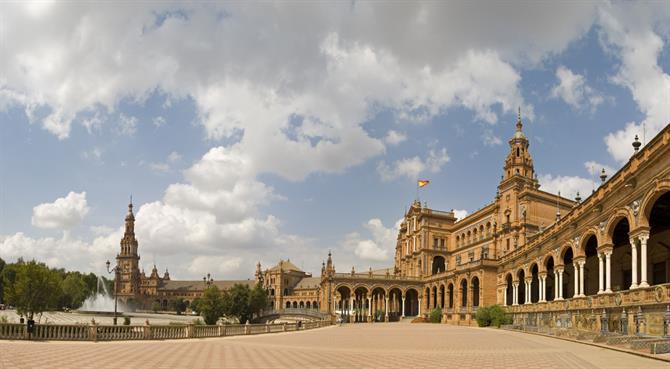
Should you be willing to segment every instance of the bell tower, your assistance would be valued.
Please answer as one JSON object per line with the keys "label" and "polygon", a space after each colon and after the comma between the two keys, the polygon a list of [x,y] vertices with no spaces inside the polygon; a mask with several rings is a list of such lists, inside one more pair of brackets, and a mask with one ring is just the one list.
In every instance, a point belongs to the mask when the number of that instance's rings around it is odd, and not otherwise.
{"label": "bell tower", "polygon": [[529,142],[523,131],[523,124],[521,118],[520,108],[519,111],[516,126],[516,131],[513,136],[509,141],[510,150],[505,160],[504,166],[503,181],[516,177],[529,180],[534,183],[535,182],[535,174],[533,164],[533,160],[529,151]]}
{"label": "bell tower", "polygon": [[115,290],[117,295],[125,300],[136,297],[140,292],[140,280],[139,261],[140,257],[138,253],[138,242],[135,237],[134,228],[135,217],[133,211],[132,199],[128,206],[128,212],[125,218],[125,228],[124,235],[120,242],[120,253],[116,255],[117,266],[117,270],[115,278]]}

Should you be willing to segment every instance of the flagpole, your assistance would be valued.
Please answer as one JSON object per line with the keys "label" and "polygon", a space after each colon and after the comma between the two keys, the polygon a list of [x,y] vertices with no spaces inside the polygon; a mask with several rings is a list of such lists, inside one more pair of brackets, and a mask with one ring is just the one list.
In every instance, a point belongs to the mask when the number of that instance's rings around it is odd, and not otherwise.
{"label": "flagpole", "polygon": [[416,183],[416,187],[415,191],[416,191],[415,197],[415,201],[419,201],[418,192],[419,194],[419,183],[417,179]]}

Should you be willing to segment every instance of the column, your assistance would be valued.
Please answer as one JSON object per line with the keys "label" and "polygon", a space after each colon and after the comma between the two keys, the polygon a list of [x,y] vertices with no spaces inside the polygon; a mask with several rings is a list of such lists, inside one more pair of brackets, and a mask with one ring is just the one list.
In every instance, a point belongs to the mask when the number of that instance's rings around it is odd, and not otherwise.
{"label": "column", "polygon": [[418,301],[418,316],[421,316],[421,299],[419,296]]}
{"label": "column", "polygon": [[598,277],[598,284],[599,282],[598,294],[602,294],[604,291],[604,287],[603,289],[604,284],[603,275],[603,257],[602,253],[598,252],[597,254],[598,258],[598,267],[599,265],[598,272],[599,270]]}
{"label": "column", "polygon": [[649,287],[647,280],[647,243],[649,236],[646,234],[638,236],[640,240],[641,262],[640,287]]}
{"label": "column", "polygon": [[584,282],[584,270],[585,260],[579,260],[578,265],[579,263],[579,270],[580,274],[579,281],[579,288],[580,292],[579,296],[581,297],[585,297]]}
{"label": "column", "polygon": [[403,294],[402,299],[402,313],[401,315],[404,319],[405,315],[405,297]]}
{"label": "column", "polygon": [[631,284],[630,289],[634,289],[638,288],[637,277],[637,246],[636,241],[634,237],[631,237],[630,240],[631,245],[632,271],[632,280]]}
{"label": "column", "polygon": [[[384,313],[384,317],[388,320],[389,314],[389,299],[387,295],[386,298],[386,304],[384,304],[384,309],[385,309]],[[404,319],[405,316],[404,312],[404,310],[402,315]]]}
{"label": "column", "polygon": [[554,300],[557,300],[559,297],[559,279],[558,270],[555,269],[554,272]]}
{"label": "column", "polygon": [[580,293],[579,292],[579,266],[578,262],[574,261],[573,264],[574,283],[573,286],[573,298],[578,297],[579,297]]}
{"label": "column", "polygon": [[532,279],[528,279],[524,282],[526,283],[525,294],[526,295],[525,300],[525,304],[531,304],[531,289]]}
{"label": "column", "polygon": [[368,316],[371,317],[372,315],[372,301],[371,297],[367,297],[368,305]]}
{"label": "column", "polygon": [[540,275],[540,279],[539,296],[539,302],[546,302],[546,275]]}
{"label": "column", "polygon": [[604,253],[606,262],[605,265],[605,272],[606,280],[605,293],[612,293],[611,286],[611,258],[612,252],[613,251],[609,250]]}
{"label": "column", "polygon": [[351,296],[350,298],[350,311],[349,316],[354,315],[354,300]]}
{"label": "column", "polygon": [[563,300],[563,288],[562,290],[563,282],[563,277],[564,269],[562,268],[561,267],[558,271],[558,300]]}

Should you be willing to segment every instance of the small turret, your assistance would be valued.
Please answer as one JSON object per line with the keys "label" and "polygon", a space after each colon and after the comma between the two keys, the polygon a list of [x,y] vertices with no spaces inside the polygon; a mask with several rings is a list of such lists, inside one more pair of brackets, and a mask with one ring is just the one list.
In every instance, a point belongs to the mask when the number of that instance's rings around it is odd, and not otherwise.
{"label": "small turret", "polygon": [[152,279],[158,279],[159,277],[156,265],[154,263],[150,277]]}
{"label": "small turret", "polygon": [[166,270],[163,277],[164,280],[170,280],[170,277],[168,269],[166,267]]}

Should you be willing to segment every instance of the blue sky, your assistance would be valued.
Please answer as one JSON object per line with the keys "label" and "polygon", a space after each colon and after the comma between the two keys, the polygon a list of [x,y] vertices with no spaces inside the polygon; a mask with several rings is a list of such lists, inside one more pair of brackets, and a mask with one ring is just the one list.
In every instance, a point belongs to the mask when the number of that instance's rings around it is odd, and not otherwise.
{"label": "blue sky", "polygon": [[670,121],[669,5],[662,3],[508,3],[484,6],[466,2],[432,3],[266,3],[89,5],[27,2],[3,5],[0,79],[0,258],[37,258],[55,266],[100,272],[117,251],[128,197],[133,194],[142,264],[148,270],[154,262],[177,278],[198,278],[209,271],[217,278],[248,278],[257,259],[267,267],[285,257],[316,273],[328,250],[333,250],[336,266],[343,270],[392,265],[397,223],[414,197],[416,178],[432,180],[420,196],[431,208],[471,213],[493,200],[519,107],[543,189],[570,197],[589,194],[595,178],[588,168],[613,172],[629,159],[633,135],[646,132],[647,141]]}

